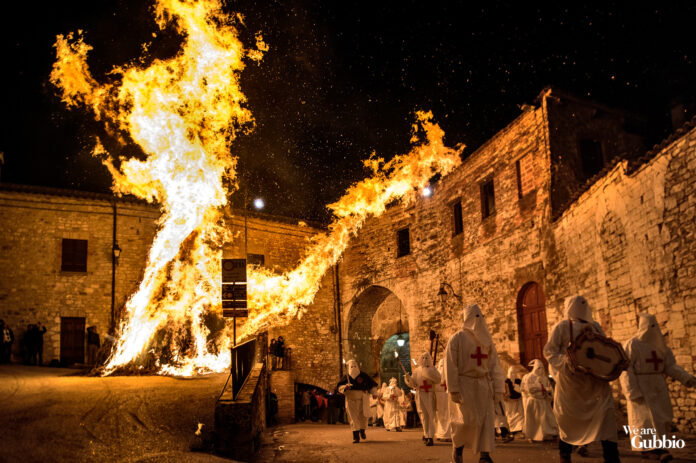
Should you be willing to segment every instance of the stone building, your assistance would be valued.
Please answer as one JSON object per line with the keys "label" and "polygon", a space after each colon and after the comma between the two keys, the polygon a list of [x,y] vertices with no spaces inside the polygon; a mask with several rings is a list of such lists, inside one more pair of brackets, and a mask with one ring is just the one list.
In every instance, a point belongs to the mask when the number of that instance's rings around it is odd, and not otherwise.
{"label": "stone building", "polygon": [[[13,348],[13,361],[22,361],[22,338],[28,324],[40,322],[48,329],[44,337],[44,361],[59,360],[62,364],[83,363],[85,359],[85,334],[87,327],[94,325],[101,334],[108,332],[113,323],[120,319],[122,307],[141,279],[160,213],[157,207],[132,199],[116,198],[110,195],[32,186],[0,184],[0,317],[13,328],[16,338]],[[296,220],[249,211],[247,221],[247,250],[250,261],[281,271],[292,269],[301,258],[310,238],[318,232],[317,228],[300,223]],[[288,344],[302,361],[296,362],[294,374],[298,381],[324,384],[337,375],[338,357],[312,355],[313,341],[298,342],[289,339]],[[334,310],[333,275],[327,275],[309,315],[300,324],[308,338],[325,341],[330,325],[312,322],[331,318]],[[230,219],[234,240],[224,248],[223,257],[234,258],[243,257],[245,221],[241,212]],[[315,372],[325,372],[323,378]],[[117,258],[113,249],[119,249]],[[273,336],[283,335],[281,330]]]}
{"label": "stone building", "polygon": [[[369,219],[334,268],[323,278],[321,290],[302,318],[269,330],[268,339],[282,336],[292,350],[291,369],[275,373],[270,382],[280,399],[285,420],[293,417],[293,385],[297,382],[332,390],[342,371],[342,362],[356,357],[362,369],[387,381],[422,352],[436,345],[440,356],[449,337],[461,327],[461,305],[476,301],[484,311],[503,362],[524,365],[539,357],[550,329],[562,316],[563,299],[570,294],[585,294],[608,335],[623,343],[636,332],[636,312],[646,310],[656,314],[680,365],[693,372],[696,367],[696,131],[693,120],[648,152],[640,135],[644,122],[631,115],[548,88],[512,122],[466,158],[457,170],[431,184],[433,193],[406,206],[396,203],[379,217]],[[106,196],[0,184],[0,294],[0,315],[15,328],[40,320],[48,326],[46,357],[60,358],[64,349],[62,323],[96,324],[103,333],[110,324],[113,243],[122,249],[115,269],[114,314],[137,285],[156,226],[158,211],[148,204]],[[292,268],[301,257],[309,238],[321,230],[287,219],[251,213],[248,222],[248,256],[280,271]],[[683,429],[693,430],[696,423],[696,400],[680,385],[672,384],[676,423]],[[86,269],[77,271],[64,268],[65,241],[86,241]],[[224,251],[227,257],[242,257],[241,239]],[[237,217],[232,226],[241,233],[244,219]],[[439,337],[431,342],[430,331]]]}
{"label": "stone building", "polygon": [[[409,206],[395,205],[380,217],[369,220],[347,250],[339,267],[340,305],[344,358],[356,357],[365,371],[376,372],[392,352],[385,352],[385,341],[407,331],[414,358],[431,347],[430,329],[439,334],[439,354],[449,337],[461,327],[461,305],[477,301],[484,313],[505,364],[526,363],[540,357],[550,329],[561,318],[565,296],[583,293],[594,307],[594,315],[609,335],[622,343],[636,333],[638,310],[656,314],[680,365],[693,372],[696,368],[696,130],[688,123],[660,145],[645,152],[639,132],[642,121],[627,114],[551,89],[544,89],[533,106],[527,106],[517,118],[469,156],[456,171],[432,184],[432,196],[421,196]],[[685,430],[696,426],[696,401],[682,385],[672,385],[677,423]]]}

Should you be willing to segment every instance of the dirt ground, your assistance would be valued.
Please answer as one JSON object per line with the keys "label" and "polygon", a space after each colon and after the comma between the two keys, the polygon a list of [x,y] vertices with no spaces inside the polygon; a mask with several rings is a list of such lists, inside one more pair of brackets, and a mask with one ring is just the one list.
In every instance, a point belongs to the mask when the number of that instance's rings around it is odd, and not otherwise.
{"label": "dirt ground", "polygon": [[[78,370],[0,364],[0,462],[96,462],[161,463],[185,462],[202,463],[229,463],[233,461],[205,453],[189,451],[198,422],[212,429],[215,403],[226,379],[224,374],[188,379],[149,376],[109,377],[83,377]],[[349,426],[302,423],[271,428],[263,440],[264,444],[255,461],[283,463],[287,462],[330,463],[357,461],[369,463],[390,462],[449,462],[452,444],[439,442],[433,447],[424,447],[419,430],[409,429],[402,433],[388,432],[381,428],[368,428],[367,441],[353,445]],[[493,455],[496,463],[547,463],[559,461],[554,443],[530,444],[522,439],[506,444],[501,444]],[[685,449],[673,453],[679,458],[673,461],[696,463],[696,435],[678,436],[687,440]],[[624,438],[619,442],[623,463],[647,462],[630,451],[628,440]],[[575,463],[602,463],[600,445],[595,444],[590,448],[591,458],[574,457]],[[473,457],[466,455],[465,462],[478,462]]]}
{"label": "dirt ground", "polygon": [[[366,430],[367,440],[357,444],[352,444],[352,434],[348,426],[344,425],[307,424],[303,423],[276,427],[271,430],[271,436],[262,450],[259,460],[265,462],[284,463],[288,462],[307,463],[367,462],[374,463],[433,462],[447,463],[451,461],[451,443],[438,442],[432,447],[425,447],[422,441],[420,429],[408,429],[400,433],[386,431],[382,428],[370,428]],[[498,445],[492,456],[495,463],[554,463],[559,461],[556,443],[548,442],[531,444],[525,440],[516,439],[512,442]],[[674,463],[696,462],[696,436],[688,436],[685,449],[673,453],[675,457]],[[620,439],[621,462],[632,463],[656,461],[644,459],[630,450],[628,439]],[[591,454],[587,458],[573,455],[573,463],[602,463],[600,444],[592,444],[589,449]],[[464,463],[475,463],[479,460],[465,450]]]}
{"label": "dirt ground", "polygon": [[91,377],[79,376],[79,370],[11,365],[0,365],[0,462],[145,462],[149,463],[180,462],[231,462],[205,453],[190,453],[189,447],[199,422],[212,428],[215,402],[227,377],[221,374],[191,379],[146,376],[138,377]]}

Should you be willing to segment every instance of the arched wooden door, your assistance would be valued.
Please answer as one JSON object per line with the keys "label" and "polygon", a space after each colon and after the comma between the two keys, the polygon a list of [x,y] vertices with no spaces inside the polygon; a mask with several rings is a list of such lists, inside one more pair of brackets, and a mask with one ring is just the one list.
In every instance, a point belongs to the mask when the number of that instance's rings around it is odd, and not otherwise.
{"label": "arched wooden door", "polygon": [[545,304],[545,297],[542,289],[536,282],[530,282],[523,286],[518,296],[517,308],[520,355],[520,362],[523,366],[527,366],[530,361],[534,359],[542,359],[545,365],[547,362],[543,355],[543,349],[547,341],[548,333]]}

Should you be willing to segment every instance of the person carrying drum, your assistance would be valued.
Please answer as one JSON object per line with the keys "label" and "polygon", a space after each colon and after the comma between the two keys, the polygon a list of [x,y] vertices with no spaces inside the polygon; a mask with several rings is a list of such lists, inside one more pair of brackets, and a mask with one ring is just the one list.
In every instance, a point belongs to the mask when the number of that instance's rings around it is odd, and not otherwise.
{"label": "person carrying drum", "polygon": [[[654,429],[657,437],[662,437],[666,435],[673,417],[668,387],[665,377],[667,375],[689,387],[696,387],[696,378],[677,365],[674,355],[666,343],[655,316],[645,312],[639,314],[638,335],[626,342],[625,349],[630,360],[629,368],[621,374],[621,384],[628,403],[628,424],[632,430]],[[662,462],[672,460],[672,456],[667,450],[651,447],[648,439],[644,439],[637,431],[631,440],[632,446],[638,443],[639,447],[633,447],[633,451],[643,451],[646,457],[654,453]]]}
{"label": "person carrying drum", "polygon": [[550,365],[551,373],[556,383],[554,395],[554,410],[560,431],[559,450],[561,463],[571,463],[571,453],[574,445],[581,446],[596,441],[601,441],[605,463],[619,463],[617,424],[613,399],[609,382],[603,381],[585,373],[573,371],[566,349],[586,330],[591,330],[602,337],[606,337],[601,327],[592,317],[592,309],[584,296],[572,296],[565,299],[564,319],[555,325],[543,352]]}

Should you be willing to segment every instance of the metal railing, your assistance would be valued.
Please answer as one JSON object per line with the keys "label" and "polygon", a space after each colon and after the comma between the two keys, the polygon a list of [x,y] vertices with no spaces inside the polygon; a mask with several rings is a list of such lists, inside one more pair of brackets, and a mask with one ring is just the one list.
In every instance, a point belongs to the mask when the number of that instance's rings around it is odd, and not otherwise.
{"label": "metal railing", "polygon": [[239,392],[242,388],[253,367],[255,362],[256,346],[256,338],[231,348],[231,374],[232,382],[233,400],[236,400]]}

